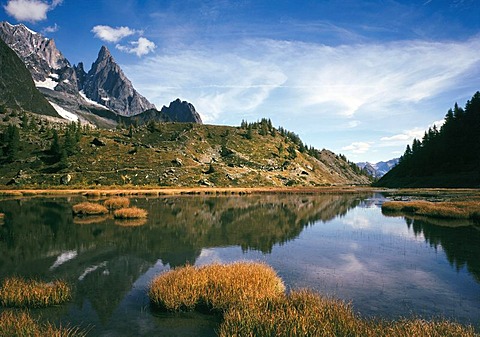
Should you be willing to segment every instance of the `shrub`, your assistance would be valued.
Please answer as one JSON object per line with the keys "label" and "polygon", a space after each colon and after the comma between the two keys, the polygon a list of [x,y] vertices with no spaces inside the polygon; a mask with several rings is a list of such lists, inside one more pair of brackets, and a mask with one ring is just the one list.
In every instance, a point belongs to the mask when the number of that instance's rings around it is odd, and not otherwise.
{"label": "shrub", "polygon": [[0,315],[0,336],[34,337],[41,337],[45,336],[54,337],[85,337],[87,333],[77,328],[62,327],[58,328],[49,323],[41,324],[35,320],[27,313],[22,311],[16,312],[9,310],[7,311],[3,311]]}
{"label": "shrub", "polygon": [[73,213],[76,215],[95,215],[104,214],[108,213],[108,209],[104,206],[99,204],[88,202],[83,202],[73,206]]}
{"label": "shrub", "polygon": [[122,208],[115,211],[114,212],[114,218],[117,219],[133,219],[146,218],[148,214],[146,210],[135,207],[131,207],[129,208]]}
{"label": "shrub", "polygon": [[128,206],[130,205],[130,199],[129,199],[125,197],[113,197],[106,200],[105,199],[104,206],[111,210],[112,210],[129,207]]}
{"label": "shrub", "polygon": [[26,280],[16,277],[12,277],[4,280],[0,290],[0,305],[7,307],[29,307],[33,308],[40,307],[44,307],[61,304],[71,299],[71,289],[65,282],[57,280],[49,283],[45,283],[33,280]]}
{"label": "shrub", "polygon": [[247,305],[255,305],[258,301],[270,298],[275,298],[282,295],[285,289],[283,282],[272,268],[264,264],[247,262],[240,262],[227,265],[216,264],[200,267],[187,266],[167,272],[157,277],[151,284],[149,293],[150,301],[155,307],[172,311],[181,311],[197,309],[205,309],[216,312],[223,312],[232,307]]}

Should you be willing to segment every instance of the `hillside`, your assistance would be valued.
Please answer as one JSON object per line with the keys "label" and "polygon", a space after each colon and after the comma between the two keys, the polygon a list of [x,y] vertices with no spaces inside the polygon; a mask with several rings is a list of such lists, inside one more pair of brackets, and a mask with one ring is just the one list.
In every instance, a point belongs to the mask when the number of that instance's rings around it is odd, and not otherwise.
{"label": "hillside", "polygon": [[398,165],[389,172],[377,182],[375,186],[395,187],[480,187],[480,92],[477,92],[466,104],[464,109],[455,104],[454,108],[447,112],[444,123],[440,130],[435,127],[428,130],[422,140],[414,140],[412,146],[408,146]]}
{"label": "hillside", "polygon": [[37,89],[28,70],[18,56],[0,39],[0,109],[4,110],[6,108],[18,109],[37,112],[46,115],[60,117],[54,109]]}
{"label": "hillside", "polygon": [[[116,130],[94,129],[74,123],[61,125],[51,123],[33,114],[20,115],[13,113],[0,115],[0,119],[19,126],[1,126],[3,155],[0,168],[0,185],[31,187],[46,187],[59,185],[63,181],[74,187],[91,187],[100,185],[135,186],[315,186],[357,184],[369,184],[369,178],[361,174],[355,165],[327,150],[306,149],[295,134],[275,129],[265,120],[259,123],[246,124],[239,127],[204,125],[192,123],[160,123],[150,122],[145,126],[137,127],[131,126]],[[16,139],[18,144],[12,146]]]}

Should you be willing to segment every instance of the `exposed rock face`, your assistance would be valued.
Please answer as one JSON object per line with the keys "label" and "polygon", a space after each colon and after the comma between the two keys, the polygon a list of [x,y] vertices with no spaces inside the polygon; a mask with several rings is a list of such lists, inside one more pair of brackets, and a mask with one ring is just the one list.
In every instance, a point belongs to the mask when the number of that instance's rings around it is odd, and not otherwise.
{"label": "exposed rock face", "polygon": [[197,123],[202,124],[202,121],[200,116],[193,105],[185,101],[181,101],[180,99],[176,99],[176,100],[170,103],[169,107],[163,106],[161,112],[168,116],[172,121],[185,122]]}
{"label": "exposed rock face", "polygon": [[0,41],[0,104],[7,107],[15,109],[21,109],[45,115],[60,117],[57,113],[35,86],[29,72],[22,61],[15,52],[8,47],[1,39]]}
{"label": "exposed rock face", "polygon": [[102,46],[97,59],[93,64],[91,69],[88,73],[82,87],[87,97],[102,104],[123,116],[132,116],[143,112],[150,109],[155,109],[155,106],[149,102],[146,98],[141,95],[134,89],[132,84],[115,61],[106,47]]}
{"label": "exposed rock face", "polygon": [[55,90],[69,92],[69,93],[78,91],[75,74],[69,62],[56,47],[54,40],[46,38],[40,34],[32,31],[22,24],[12,25],[7,22],[0,22],[0,38],[11,48],[15,51],[30,72],[38,88],[39,87],[48,87]]}

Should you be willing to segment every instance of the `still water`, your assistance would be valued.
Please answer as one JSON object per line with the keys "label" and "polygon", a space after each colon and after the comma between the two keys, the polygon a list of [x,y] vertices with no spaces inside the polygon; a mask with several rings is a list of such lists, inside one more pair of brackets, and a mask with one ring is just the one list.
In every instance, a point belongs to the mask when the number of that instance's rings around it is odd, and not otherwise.
{"label": "still water", "polygon": [[148,285],[155,276],[169,269],[189,263],[197,265],[244,260],[262,261],[272,266],[284,281],[288,289],[309,288],[352,303],[354,310],[365,317],[396,318],[418,316],[425,318],[444,317],[480,327],[480,227],[466,223],[451,222],[431,223],[424,220],[382,215],[380,207],[383,197],[379,195],[323,195],[317,196],[295,195],[244,196],[131,198],[131,204],[148,210],[149,216],[145,222],[121,223],[109,217],[77,218],[72,216],[72,205],[85,200],[80,197],[68,198],[40,198],[0,200],[0,213],[5,213],[4,223],[0,225],[0,278],[17,275],[43,280],[64,279],[74,286],[74,299],[69,304],[32,312],[49,321],[78,326],[89,330],[89,336],[215,336],[219,318],[194,313],[174,314],[151,312],[147,296]]}

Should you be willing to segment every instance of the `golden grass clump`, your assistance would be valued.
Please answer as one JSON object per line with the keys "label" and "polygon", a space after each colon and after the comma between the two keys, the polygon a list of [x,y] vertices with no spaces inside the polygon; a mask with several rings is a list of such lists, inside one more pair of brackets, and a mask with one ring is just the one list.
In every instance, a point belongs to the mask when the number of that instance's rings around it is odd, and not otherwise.
{"label": "golden grass clump", "polygon": [[48,283],[41,282],[33,280],[26,280],[16,277],[12,277],[4,279],[4,280],[0,288],[0,304],[5,307],[25,307],[34,308],[51,306],[61,304],[71,299],[71,289],[65,282],[58,280]]}
{"label": "golden grass clump", "polygon": [[130,204],[130,199],[125,197],[113,197],[106,200],[105,199],[104,206],[106,207],[110,210],[120,209],[121,208],[125,208],[129,206]]}
{"label": "golden grass clump", "polygon": [[397,201],[389,201],[382,204],[382,211],[386,213],[392,212],[403,213],[410,213],[416,215],[439,218],[462,219],[472,219],[477,220],[480,213],[480,202],[476,201],[456,202],[439,202],[417,201],[409,201],[405,202]]}
{"label": "golden grass clump", "polygon": [[76,215],[95,215],[106,214],[108,213],[108,209],[104,206],[96,203],[87,202],[83,202],[73,206],[73,213]]}
{"label": "golden grass clump", "polygon": [[83,337],[87,335],[85,332],[77,328],[61,327],[56,327],[49,323],[42,324],[35,320],[27,313],[22,311],[18,312],[9,310],[0,313],[0,336],[34,337],[42,337],[46,336],[53,337]]}
{"label": "golden grass clump", "polygon": [[117,210],[114,211],[114,218],[117,219],[137,219],[146,218],[148,214],[149,213],[145,210],[140,208],[134,207],[131,207],[127,208],[121,208]]}
{"label": "golden grass clump", "polygon": [[239,262],[227,265],[216,264],[199,267],[188,266],[169,271],[155,278],[150,286],[149,295],[151,302],[155,307],[172,311],[186,311],[196,309],[204,309],[216,312],[224,312],[230,308],[242,305],[254,305],[259,301],[267,299],[273,299],[283,295],[285,288],[283,282],[272,268],[264,264],[248,262]]}
{"label": "golden grass clump", "polygon": [[278,298],[258,303],[254,306],[240,306],[232,308],[224,314],[224,320],[219,329],[219,337],[275,336],[281,337],[328,336],[389,337],[433,337],[456,336],[471,337],[478,336],[472,327],[446,321],[434,322],[417,319],[395,321],[365,320],[353,312],[351,306],[339,300],[325,298],[318,294],[309,290],[300,290]]}

